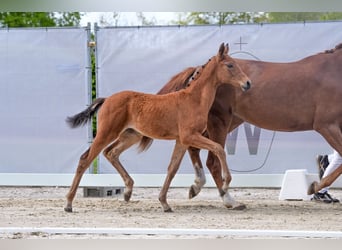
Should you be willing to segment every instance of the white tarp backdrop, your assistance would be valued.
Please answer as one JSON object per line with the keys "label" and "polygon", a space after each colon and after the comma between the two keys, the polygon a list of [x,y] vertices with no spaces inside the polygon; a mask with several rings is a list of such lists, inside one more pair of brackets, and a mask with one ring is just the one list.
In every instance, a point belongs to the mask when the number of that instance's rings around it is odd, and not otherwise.
{"label": "white tarp backdrop", "polygon": [[[187,67],[204,64],[211,56],[216,55],[220,42],[228,42],[230,46],[230,52],[234,57],[276,62],[291,62],[332,48],[342,42],[342,22],[328,22],[324,23],[306,23],[284,24],[208,26],[168,27],[136,27],[100,28],[96,29],[98,73],[98,96],[108,96],[115,92],[128,89],[152,93],[156,93],[171,77]],[[292,133],[276,132],[261,129],[246,123],[229,135],[227,143],[228,161],[232,173],[283,174],[287,169],[306,168],[312,173],[317,173],[315,158],[317,154],[330,153],[331,149],[317,132],[296,132]],[[154,141],[149,151],[138,155],[135,149],[130,149],[122,155],[121,160],[129,173],[146,173],[165,174],[174,144],[174,141]],[[101,155],[99,168],[101,173],[117,173]],[[186,156],[178,173],[193,173],[189,157]],[[206,152],[202,152],[202,159],[204,164],[206,159]]]}
{"label": "white tarp backdrop", "polygon": [[87,50],[88,32],[84,29],[62,29],[0,29],[0,109],[1,118],[0,127],[0,173],[74,173],[80,154],[88,147],[88,131],[87,127],[75,130],[71,130],[65,123],[65,118],[85,108],[88,103],[88,58]]}
{"label": "white tarp backdrop", "polygon": [[[65,118],[84,109],[89,102],[89,68],[87,43],[89,39],[89,29],[0,29],[0,112],[1,116],[0,129],[0,185],[7,185],[25,183],[29,185],[40,183],[58,185],[62,182],[66,185],[71,184],[71,176],[62,176],[58,183],[50,181],[40,182],[36,180],[27,183],[24,175],[18,181],[8,182],[6,173],[31,173],[39,177],[38,173],[74,173],[80,156],[87,149],[89,136],[87,127],[72,130],[65,124]],[[155,93],[174,75],[187,67],[201,65],[216,53],[221,42],[229,42],[231,54],[235,57],[277,62],[290,62],[329,49],[342,42],[342,22],[317,23],[209,26],[167,27],[146,27],[96,28],[98,96],[107,96],[115,92],[126,89]],[[311,173],[316,173],[315,156],[320,153],[332,152],[327,143],[315,132],[303,132],[287,133],[268,131],[246,123],[230,134],[226,146],[229,164],[233,174],[246,173],[238,176],[245,176],[257,174],[283,174],[286,169],[305,168]],[[146,178],[145,174],[154,174],[162,182],[161,174],[165,174],[174,144],[174,141],[154,141],[149,151],[138,155],[134,148],[129,150],[122,155],[121,159],[130,174],[141,174],[142,178]],[[193,175],[190,159],[187,154],[178,173]],[[117,173],[101,155],[99,163],[100,173]],[[202,151],[202,159],[205,164],[207,152]],[[99,179],[97,185],[102,185],[103,179]],[[112,183],[123,183],[115,179]],[[143,182],[150,185],[150,180]]]}

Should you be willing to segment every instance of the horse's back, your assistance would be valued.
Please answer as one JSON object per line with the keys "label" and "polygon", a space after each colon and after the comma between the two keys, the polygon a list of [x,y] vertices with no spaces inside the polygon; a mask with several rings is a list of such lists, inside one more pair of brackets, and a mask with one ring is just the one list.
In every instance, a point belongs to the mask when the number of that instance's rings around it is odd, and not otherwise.
{"label": "horse's back", "polygon": [[247,93],[240,94],[236,91],[237,99],[231,103],[236,115],[244,120],[263,128],[281,131],[294,131],[309,130],[313,129],[315,121],[324,119],[329,120],[329,113],[337,114],[342,114],[342,105],[338,105],[342,94],[342,49],[338,49],[332,53],[320,53],[295,62],[285,63],[277,63],[247,60],[239,60],[240,66],[250,77],[253,83],[253,90]]}

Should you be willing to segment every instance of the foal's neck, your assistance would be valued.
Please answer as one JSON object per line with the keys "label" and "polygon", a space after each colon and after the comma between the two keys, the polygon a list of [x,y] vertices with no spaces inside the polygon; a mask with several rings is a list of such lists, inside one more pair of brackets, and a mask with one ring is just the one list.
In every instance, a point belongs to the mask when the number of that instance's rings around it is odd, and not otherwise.
{"label": "foal's neck", "polygon": [[200,104],[208,107],[208,109],[209,109],[214,101],[217,89],[220,84],[217,78],[215,73],[215,69],[211,65],[207,65],[208,68],[204,69],[198,79],[192,81],[190,86],[188,88],[188,92],[191,97],[195,100],[193,101],[200,103]]}

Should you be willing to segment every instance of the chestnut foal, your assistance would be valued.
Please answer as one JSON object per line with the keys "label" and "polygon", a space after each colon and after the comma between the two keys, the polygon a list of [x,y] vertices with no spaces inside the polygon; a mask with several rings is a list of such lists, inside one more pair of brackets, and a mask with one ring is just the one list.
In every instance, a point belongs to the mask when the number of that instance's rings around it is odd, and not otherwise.
{"label": "chestnut foal", "polygon": [[[122,177],[125,184],[124,200],[129,201],[131,196],[134,182],[120,162],[119,157],[121,153],[136,142],[135,136],[145,136],[156,139],[177,140],[168,169],[166,178],[160,193],[159,199],[165,212],[172,212],[171,208],[168,204],[166,196],[169,186],[178,169],[185,152],[190,146],[211,151],[217,156],[222,167],[223,178],[222,193],[227,194],[231,177],[226,160],[225,151],[221,145],[206,138],[202,134],[207,128],[208,113],[215,98],[217,88],[223,84],[229,84],[240,88],[244,91],[248,90],[251,85],[249,78],[245,75],[236,62],[228,54],[229,46],[222,43],[216,56],[212,57],[202,70],[198,78],[194,79],[189,87],[180,91],[163,95],[155,95],[129,91],[123,91],[106,98],[98,98],[86,110],[66,119],[70,126],[74,128],[84,124],[99,110],[97,135],[89,149],[81,155],[74,179],[67,196],[67,204],[64,211],[72,212],[72,203],[83,174],[98,154],[103,150],[105,156],[111,163]],[[229,204],[233,207],[245,206],[236,202],[230,196]],[[118,137],[124,133],[126,142],[122,145]],[[135,141],[130,145],[127,141]]]}

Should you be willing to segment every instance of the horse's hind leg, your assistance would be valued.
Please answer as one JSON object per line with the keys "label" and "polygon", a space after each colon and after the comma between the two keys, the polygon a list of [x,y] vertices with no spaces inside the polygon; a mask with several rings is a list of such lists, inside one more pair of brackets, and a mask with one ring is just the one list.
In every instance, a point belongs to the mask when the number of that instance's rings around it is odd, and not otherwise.
{"label": "horse's hind leg", "polygon": [[342,173],[342,164],[330,174],[327,176],[321,179],[319,183],[315,181],[309,187],[308,194],[310,195],[316,193],[322,189],[331,185]]}
{"label": "horse's hind leg", "polygon": [[[342,155],[342,134],[341,127],[335,126],[326,126],[326,128],[318,131],[337,152],[341,155]],[[330,174],[327,176],[321,179],[319,183],[318,182],[314,182],[309,186],[308,193],[309,195],[312,194],[316,193],[322,189],[323,188],[330,186],[342,173],[342,164]]]}
{"label": "horse's hind leg", "polygon": [[195,180],[193,185],[191,185],[189,192],[189,199],[190,199],[198,195],[200,192],[202,188],[205,184],[206,183],[206,179],[202,164],[200,157],[200,150],[196,148],[190,147],[188,150],[189,155],[191,159],[193,167],[195,171]]}
{"label": "horse's hind leg", "polygon": [[159,195],[159,201],[160,201],[163,208],[164,212],[172,212],[171,208],[167,202],[167,193],[170,186],[171,182],[178,170],[181,162],[186,151],[187,147],[181,144],[177,141],[176,140],[176,145],[175,145],[170,163],[168,167],[167,175],[162,188]]}
{"label": "horse's hind leg", "polygon": [[131,197],[133,189],[134,181],[125,169],[121,163],[119,159],[120,154],[141,140],[141,135],[135,131],[131,129],[127,129],[122,133],[116,141],[105,149],[103,153],[106,158],[113,166],[118,172],[122,178],[125,184],[124,200],[129,201]]}

